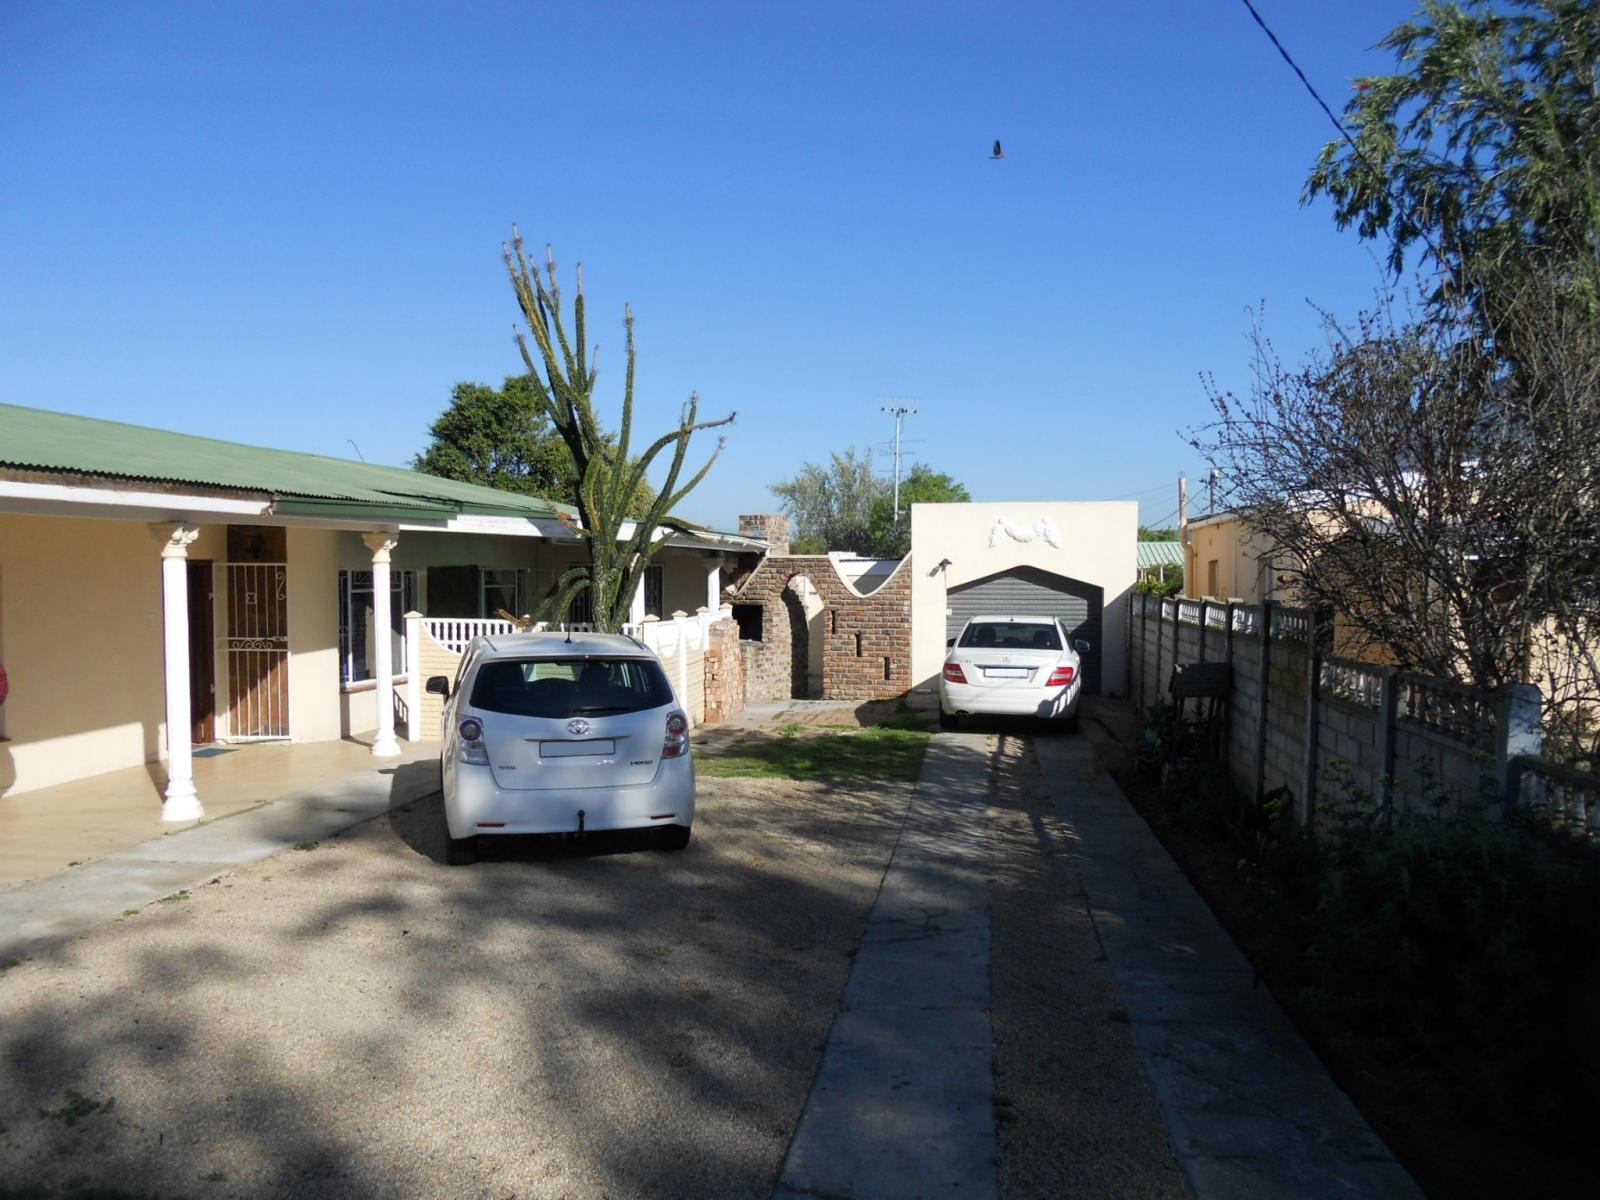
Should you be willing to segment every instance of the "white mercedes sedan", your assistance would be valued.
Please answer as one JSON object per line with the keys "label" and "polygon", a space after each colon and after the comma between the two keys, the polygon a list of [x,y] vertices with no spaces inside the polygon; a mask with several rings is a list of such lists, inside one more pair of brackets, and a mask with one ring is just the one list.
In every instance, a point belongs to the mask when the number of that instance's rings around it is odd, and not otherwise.
{"label": "white mercedes sedan", "polygon": [[940,682],[940,725],[946,729],[958,728],[961,718],[971,715],[1024,716],[1060,720],[1068,731],[1077,730],[1082,680],[1080,653],[1089,650],[1088,643],[1071,639],[1068,629],[1059,619],[1047,616],[999,615],[973,617],[950,643]]}

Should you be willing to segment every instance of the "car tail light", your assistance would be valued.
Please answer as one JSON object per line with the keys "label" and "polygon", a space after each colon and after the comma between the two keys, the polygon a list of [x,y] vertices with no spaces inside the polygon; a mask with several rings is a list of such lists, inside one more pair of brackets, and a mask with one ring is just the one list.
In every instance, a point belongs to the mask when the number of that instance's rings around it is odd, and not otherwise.
{"label": "car tail light", "polygon": [[680,711],[669,714],[666,723],[666,735],[661,756],[665,759],[679,757],[687,753],[689,747],[687,715]]}
{"label": "car tail light", "polygon": [[467,717],[458,724],[457,761],[464,763],[487,765],[489,760],[486,746],[483,740],[483,726],[477,718]]}
{"label": "car tail light", "polygon": [[944,667],[943,677],[948,682],[964,684],[967,682],[961,667],[957,662],[947,662]]}
{"label": "car tail light", "polygon": [[1076,668],[1071,665],[1063,665],[1055,668],[1047,680],[1046,686],[1050,687],[1065,686],[1071,685],[1076,677]]}

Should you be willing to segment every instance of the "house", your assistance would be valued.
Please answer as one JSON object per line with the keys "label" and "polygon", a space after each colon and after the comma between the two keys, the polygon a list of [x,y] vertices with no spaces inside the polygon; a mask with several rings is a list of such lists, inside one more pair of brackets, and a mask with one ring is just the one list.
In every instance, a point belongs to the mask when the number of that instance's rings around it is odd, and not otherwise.
{"label": "house", "polygon": [[1237,512],[1223,511],[1202,515],[1186,522],[1180,530],[1185,596],[1238,600],[1250,604],[1278,598],[1271,549],[1262,538],[1251,531]]}
{"label": "house", "polygon": [[[376,756],[396,754],[397,728],[413,739],[427,732],[415,716],[406,729],[408,684],[407,612],[461,625],[530,611],[565,569],[583,558],[581,541],[547,501],[383,466],[251,446],[37,409],[0,404],[0,657],[11,691],[0,709],[0,796],[157,761],[166,765],[164,818],[186,821],[203,813],[189,764],[193,747],[214,742],[325,741],[370,731]],[[634,599],[634,617],[720,612],[721,569],[726,555],[763,553],[766,544],[748,537],[673,527]]]}

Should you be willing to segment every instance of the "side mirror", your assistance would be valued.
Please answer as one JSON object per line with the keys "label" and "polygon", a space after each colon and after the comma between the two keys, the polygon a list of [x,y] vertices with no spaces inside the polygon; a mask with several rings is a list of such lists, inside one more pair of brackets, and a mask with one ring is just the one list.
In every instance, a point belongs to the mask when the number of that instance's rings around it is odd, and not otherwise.
{"label": "side mirror", "polygon": [[448,698],[450,691],[450,685],[448,677],[440,675],[428,678],[425,687],[426,692]]}
{"label": "side mirror", "polygon": [[1083,639],[1075,639],[1073,643],[1075,649],[1079,654],[1088,653],[1091,649],[1091,644],[1087,641]]}

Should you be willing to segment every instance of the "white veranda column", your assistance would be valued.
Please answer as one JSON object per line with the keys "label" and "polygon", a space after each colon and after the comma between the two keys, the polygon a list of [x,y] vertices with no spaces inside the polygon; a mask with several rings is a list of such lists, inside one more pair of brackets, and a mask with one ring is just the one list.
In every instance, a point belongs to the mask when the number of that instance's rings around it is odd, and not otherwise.
{"label": "white veranda column", "polygon": [[645,584],[645,576],[647,572],[642,574],[635,592],[631,600],[630,623],[636,626],[642,625],[646,615]]}
{"label": "white veranda column", "polygon": [[398,533],[383,531],[363,534],[363,540],[372,553],[373,594],[374,602],[373,625],[373,673],[376,686],[377,730],[372,750],[374,756],[391,757],[401,753],[394,731],[393,637],[391,618],[391,553],[398,541]]}
{"label": "white veranda column", "polygon": [[198,537],[198,526],[175,523],[152,525],[152,533],[161,542],[165,684],[167,782],[161,814],[162,821],[193,821],[205,815],[193,781],[187,565],[187,547]]}
{"label": "white veranda column", "polygon": [[707,578],[706,607],[713,615],[711,619],[715,620],[720,612],[722,602],[720,574],[723,558],[720,553],[710,556],[707,566]]}

